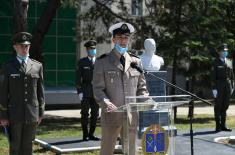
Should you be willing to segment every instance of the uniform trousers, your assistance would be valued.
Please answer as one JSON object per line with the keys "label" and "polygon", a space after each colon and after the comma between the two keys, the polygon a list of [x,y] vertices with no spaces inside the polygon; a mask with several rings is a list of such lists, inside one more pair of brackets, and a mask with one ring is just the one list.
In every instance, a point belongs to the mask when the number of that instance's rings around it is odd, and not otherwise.
{"label": "uniform trousers", "polygon": [[92,134],[94,133],[97,121],[97,119],[99,115],[99,105],[95,102],[94,98],[88,97],[90,98],[85,98],[82,100],[81,107],[81,123],[83,130],[83,131],[85,135],[83,136],[88,136],[88,131],[84,131],[87,130],[88,122],[89,113],[89,109],[91,109],[90,114],[91,115],[90,120],[90,129],[89,134],[93,135]]}
{"label": "uniform trousers", "polygon": [[33,150],[32,149],[32,142],[34,141],[36,132],[37,123],[36,122],[32,122],[30,123],[10,123],[9,129],[10,141],[10,155],[32,155]]}
{"label": "uniform trousers", "polygon": [[[135,126],[129,126],[127,127],[122,125],[120,126],[108,126],[104,125],[101,130],[102,130],[101,146],[101,150],[100,155],[113,155],[114,149],[117,141],[117,137],[121,134],[121,136],[123,152],[128,152],[129,150],[129,155],[136,155],[136,145],[137,127]],[[124,138],[125,137],[127,138]]]}
{"label": "uniform trousers", "polygon": [[218,85],[218,95],[216,99],[215,98],[215,103],[214,110],[216,126],[217,128],[221,128],[222,126],[222,128],[226,126],[226,112],[229,106],[230,94],[231,91],[230,90],[229,84],[223,83],[219,84]]}

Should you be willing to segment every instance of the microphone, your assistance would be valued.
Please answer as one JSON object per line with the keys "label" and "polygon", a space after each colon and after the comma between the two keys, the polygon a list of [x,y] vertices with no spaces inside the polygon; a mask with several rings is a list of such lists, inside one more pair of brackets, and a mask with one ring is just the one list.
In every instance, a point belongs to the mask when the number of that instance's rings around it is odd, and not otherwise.
{"label": "microphone", "polygon": [[130,66],[135,69],[141,73],[145,72],[143,70],[143,69],[138,66],[136,62],[131,62]]}
{"label": "microphone", "polygon": [[213,104],[201,98],[194,94],[179,87],[178,86],[171,83],[167,81],[162,78],[159,77],[155,75],[150,72],[146,71],[148,72],[144,71],[141,67],[140,68],[136,62],[131,62],[130,66],[135,69],[141,73],[145,73],[152,76],[153,77],[160,80],[164,82],[172,87],[176,88],[185,93],[191,96],[204,102],[205,103],[210,104],[208,105],[212,105]]}

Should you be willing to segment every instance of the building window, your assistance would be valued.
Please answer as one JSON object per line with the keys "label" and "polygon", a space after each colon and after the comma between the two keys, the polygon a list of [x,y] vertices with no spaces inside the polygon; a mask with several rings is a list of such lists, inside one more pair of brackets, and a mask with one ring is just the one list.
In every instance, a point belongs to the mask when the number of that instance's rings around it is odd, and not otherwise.
{"label": "building window", "polygon": [[132,0],[132,15],[142,16],[143,14],[143,0]]}

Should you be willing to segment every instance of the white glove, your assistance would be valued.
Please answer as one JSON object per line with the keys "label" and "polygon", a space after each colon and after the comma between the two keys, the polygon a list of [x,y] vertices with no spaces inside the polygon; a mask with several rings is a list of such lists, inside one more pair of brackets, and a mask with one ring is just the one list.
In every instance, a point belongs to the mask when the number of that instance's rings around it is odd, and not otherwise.
{"label": "white glove", "polygon": [[234,90],[235,89],[231,89],[231,91],[230,95],[232,95]]}
{"label": "white glove", "polygon": [[234,90],[234,85],[232,83],[230,86],[230,92],[231,90],[230,95],[232,95]]}
{"label": "white glove", "polygon": [[78,94],[80,100],[82,101],[83,97],[83,93],[79,93],[81,94]]}
{"label": "white glove", "polygon": [[215,98],[216,98],[218,93],[216,89],[213,89],[212,91],[214,99]]}

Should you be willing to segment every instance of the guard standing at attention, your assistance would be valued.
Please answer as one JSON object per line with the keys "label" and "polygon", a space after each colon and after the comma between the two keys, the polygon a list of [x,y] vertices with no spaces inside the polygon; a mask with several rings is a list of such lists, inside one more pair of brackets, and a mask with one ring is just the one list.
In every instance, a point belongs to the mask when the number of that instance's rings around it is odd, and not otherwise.
{"label": "guard standing at attention", "polygon": [[31,34],[24,32],[19,32],[13,36],[13,47],[16,52],[16,56],[11,60],[7,62],[3,65],[0,77],[0,124],[5,127],[9,129],[10,155],[32,155],[32,143],[35,138],[36,130],[37,125],[41,122],[44,112],[45,101],[44,100],[43,73],[43,67],[41,63],[33,59],[29,58],[29,52],[31,41]]}
{"label": "guard standing at attention", "polygon": [[[95,61],[96,57],[96,44],[97,44],[95,40],[89,40],[83,45],[86,47],[87,57],[85,57],[79,60],[77,64],[77,68],[76,75],[77,73],[76,80],[76,84],[77,92],[81,101],[81,124],[83,132],[83,139],[84,141],[93,140],[98,141],[101,139],[95,136],[94,137],[94,133],[96,128],[97,119],[99,115],[99,106],[96,102],[93,95],[92,82],[94,66]],[[90,113],[91,117],[90,118],[90,128],[88,133],[88,125],[89,109],[91,110]]]}
{"label": "guard standing at attention", "polygon": [[232,130],[226,127],[226,112],[229,106],[230,98],[234,88],[234,78],[232,65],[232,61],[227,58],[228,53],[228,49],[227,44],[222,44],[216,49],[217,55],[217,56],[212,65],[211,75],[211,79],[213,96],[215,99],[214,113],[215,117],[216,129],[215,127],[216,132],[223,131],[232,131]]}

